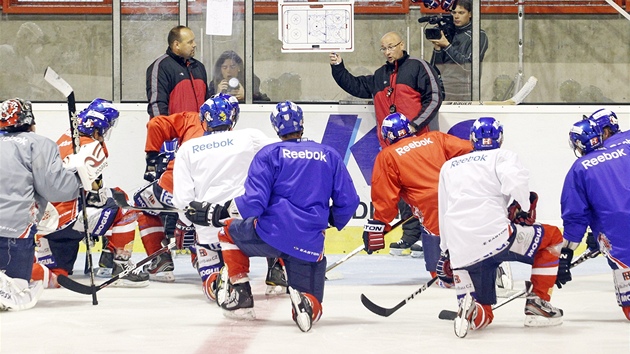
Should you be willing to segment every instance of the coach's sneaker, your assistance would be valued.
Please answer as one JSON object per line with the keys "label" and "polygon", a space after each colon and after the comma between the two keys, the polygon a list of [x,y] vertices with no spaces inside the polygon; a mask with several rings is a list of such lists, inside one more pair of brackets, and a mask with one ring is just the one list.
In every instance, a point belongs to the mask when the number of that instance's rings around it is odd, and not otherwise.
{"label": "coach's sneaker", "polygon": [[[145,272],[144,273],[142,268],[137,268],[126,275],[120,278],[111,285],[115,287],[136,288],[141,287],[145,287],[149,285],[149,274]],[[114,259],[114,267],[112,273],[112,277],[116,276],[123,272],[130,263],[129,261],[121,261]]]}
{"label": "coach's sneaker", "polygon": [[525,326],[530,327],[539,327],[554,326],[562,324],[563,311],[560,309],[555,307],[548,302],[544,300],[532,293],[527,295],[527,298],[524,311],[526,317],[525,322]]}
{"label": "coach's sneaker", "polygon": [[419,240],[413,244],[410,248],[411,252],[411,257],[414,258],[421,258],[423,257],[423,253],[422,240]]}
{"label": "coach's sneaker", "polygon": [[308,332],[311,328],[313,323],[318,321],[321,316],[322,312],[321,304],[319,302],[313,295],[306,293],[299,292],[291,287],[288,287],[292,305],[292,318],[302,332]]}
{"label": "coach's sneaker", "polygon": [[390,255],[397,256],[402,256],[404,251],[410,248],[411,248],[412,244],[408,243],[405,241],[401,239],[396,242],[392,243],[391,242],[389,246],[390,250]]}
{"label": "coach's sneaker", "polygon": [[286,294],[288,285],[283,267],[276,258],[272,266],[268,268],[268,270],[265,282],[267,286],[265,293],[267,295],[277,295]]}
{"label": "coach's sneaker", "polygon": [[472,321],[476,314],[477,307],[474,299],[470,293],[466,293],[466,295],[460,300],[457,315],[454,321],[454,331],[456,335],[460,338],[464,338],[471,326]]}
{"label": "coach's sneaker", "polygon": [[221,305],[224,316],[229,318],[253,320],[255,319],[254,305],[254,301],[249,281],[241,282],[243,283],[231,284],[228,280],[227,285],[227,293],[226,300]]}
{"label": "coach's sneaker", "polygon": [[149,279],[153,281],[164,282],[175,282],[174,269],[174,265],[171,253],[170,252],[166,252],[161,254],[152,260],[150,264],[144,266],[144,272],[149,274]]}
{"label": "coach's sneaker", "polygon": [[[17,283],[16,285],[15,280],[5,275],[4,272],[0,272],[0,311],[15,311],[26,310],[34,307],[42,293],[44,288],[43,282],[41,280],[32,282],[22,289]],[[22,280],[23,284],[27,284],[26,280]]]}

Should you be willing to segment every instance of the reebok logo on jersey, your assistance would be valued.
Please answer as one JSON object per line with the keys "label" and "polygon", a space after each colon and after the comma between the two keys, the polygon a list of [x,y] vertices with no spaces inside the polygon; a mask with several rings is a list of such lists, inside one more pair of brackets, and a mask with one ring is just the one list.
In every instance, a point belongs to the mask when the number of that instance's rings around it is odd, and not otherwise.
{"label": "reebok logo on jersey", "polygon": [[485,162],[488,155],[483,154],[485,155],[478,155],[461,158],[452,161],[451,164],[451,168],[458,166],[460,164],[471,162],[481,162],[481,161]]}
{"label": "reebok logo on jersey", "polygon": [[413,141],[408,144],[401,147],[395,149],[396,152],[401,156],[410,151],[413,149],[428,145],[429,144],[433,144],[433,143],[430,138],[425,138],[419,141]]}
{"label": "reebok logo on jersey", "polygon": [[282,149],[282,157],[292,159],[308,159],[320,161],[327,162],[325,153],[318,151],[312,151],[308,150],[300,151],[293,151],[286,149]]}
{"label": "reebok logo on jersey", "polygon": [[623,156],[627,156],[626,152],[622,149],[617,150],[610,153],[606,152],[601,153],[599,156],[589,159],[584,160],[581,162],[583,167],[587,170],[589,167],[593,167],[601,163],[611,160],[619,158]]}
{"label": "reebok logo on jersey", "polygon": [[622,141],[614,144],[610,145],[610,148],[625,144],[630,145],[630,139],[626,139]]}
{"label": "reebok logo on jersey", "polygon": [[10,136],[6,137],[2,137],[1,139],[4,141],[14,141],[22,145],[26,145],[26,144],[28,141],[29,140],[24,137],[14,136]]}
{"label": "reebok logo on jersey", "polygon": [[225,139],[227,140],[219,141],[215,141],[211,143],[194,145],[192,148],[193,153],[199,152],[201,151],[219,148],[230,146],[234,146],[233,139]]}

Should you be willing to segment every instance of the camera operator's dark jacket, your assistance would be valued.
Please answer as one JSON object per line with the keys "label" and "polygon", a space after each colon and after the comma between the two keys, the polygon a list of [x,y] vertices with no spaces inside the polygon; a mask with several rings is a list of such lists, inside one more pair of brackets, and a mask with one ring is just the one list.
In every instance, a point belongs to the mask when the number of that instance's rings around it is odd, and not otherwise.
{"label": "camera operator's dark jacket", "polygon": [[[374,75],[354,76],[346,69],[343,61],[337,65],[332,65],[332,75],[339,86],[348,93],[358,98],[373,98],[378,132],[385,117],[391,113],[390,108],[395,105],[396,112],[403,114],[418,127],[419,134],[428,131],[428,123],[436,117],[444,96],[442,81],[437,70],[424,60],[411,57],[405,51],[403,57],[392,64],[387,63],[375,71]],[[385,146],[379,133],[379,140],[382,146]]]}
{"label": "camera operator's dark jacket", "polygon": [[[449,46],[439,51],[433,51],[433,55],[430,63],[440,69],[446,92],[446,100],[453,101],[466,101],[471,100],[471,91],[472,43],[472,22],[464,26],[455,28],[455,33]],[[479,42],[480,46],[480,63],[483,59],[488,46],[488,40],[485,31],[480,30]]]}

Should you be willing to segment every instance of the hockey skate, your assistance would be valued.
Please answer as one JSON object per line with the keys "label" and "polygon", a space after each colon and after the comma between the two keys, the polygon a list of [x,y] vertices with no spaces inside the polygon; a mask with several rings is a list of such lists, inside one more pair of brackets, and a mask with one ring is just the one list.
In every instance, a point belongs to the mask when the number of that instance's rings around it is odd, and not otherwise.
{"label": "hockey skate", "polygon": [[395,256],[405,256],[409,254],[407,253],[403,254],[403,252],[411,248],[412,246],[413,245],[401,239],[396,242],[392,243],[391,242],[389,246],[390,248],[390,255]]}
{"label": "hockey skate", "polygon": [[268,268],[267,276],[265,281],[267,285],[265,295],[279,295],[286,294],[288,285],[283,267],[276,258],[272,266]]}
{"label": "hockey skate", "polygon": [[[145,287],[149,285],[149,273],[144,272],[142,268],[138,268],[125,276],[120,278],[110,286],[117,287],[132,288]],[[114,259],[114,267],[112,273],[112,278],[124,271],[127,266],[131,262],[127,261],[121,261]]]}
{"label": "hockey skate", "polygon": [[164,282],[175,282],[174,269],[174,265],[171,253],[167,252],[161,254],[152,260],[150,264],[144,266],[144,272],[148,273],[149,279],[153,281]]}
{"label": "hockey skate", "polygon": [[111,278],[113,269],[113,256],[112,252],[108,249],[104,248],[101,253],[98,264],[98,267],[96,268],[94,273],[96,277],[103,278]]}
{"label": "hockey skate", "polygon": [[307,332],[311,329],[313,321],[313,309],[310,301],[307,296],[296,290],[291,287],[288,287],[289,292],[293,309],[292,310],[292,316],[294,321],[302,332]]}
{"label": "hockey skate", "polygon": [[227,300],[227,294],[228,290],[227,287],[229,280],[228,272],[227,270],[227,266],[223,266],[220,271],[218,276],[215,282],[216,283],[215,287],[215,291],[216,301],[217,305],[221,307],[223,303]]}
{"label": "hockey skate", "polygon": [[459,308],[457,314],[457,316],[454,321],[454,331],[456,335],[460,338],[464,338],[467,334],[471,326],[471,323],[476,314],[476,304],[474,299],[470,293],[466,293],[463,299],[460,300]]}
{"label": "hockey skate", "polygon": [[227,292],[225,301],[221,303],[221,308],[222,306],[224,316],[228,318],[238,319],[255,320],[254,301],[249,281],[243,282],[244,283],[231,284],[228,280],[227,285]]}
{"label": "hockey skate", "polygon": [[526,316],[525,323],[525,327],[544,327],[561,325],[563,321],[563,311],[560,309],[555,307],[548,302],[542,299],[533,293],[528,293],[524,311]]}
{"label": "hockey skate", "polygon": [[496,293],[497,297],[502,298],[507,298],[517,293],[519,290],[514,290],[513,283],[511,268],[509,262],[501,262],[496,271]]}
{"label": "hockey skate", "polygon": [[17,285],[12,278],[6,276],[4,272],[0,272],[0,311],[15,311],[26,310],[34,307],[42,293],[44,288],[42,281],[35,281],[30,283],[27,287],[23,288]]}
{"label": "hockey skate", "polygon": [[411,257],[414,258],[420,258],[424,257],[424,254],[422,244],[422,240],[419,240],[413,244],[410,248],[411,252]]}

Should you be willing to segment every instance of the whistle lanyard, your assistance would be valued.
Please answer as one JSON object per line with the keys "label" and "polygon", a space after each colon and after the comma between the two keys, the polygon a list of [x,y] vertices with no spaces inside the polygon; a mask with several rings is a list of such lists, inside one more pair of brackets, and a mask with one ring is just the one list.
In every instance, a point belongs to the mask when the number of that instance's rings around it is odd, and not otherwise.
{"label": "whistle lanyard", "polygon": [[390,75],[390,86],[387,92],[388,103],[390,104],[389,109],[389,113],[391,114],[396,112],[395,97],[396,94],[395,89],[396,82],[397,76],[397,71],[398,67],[396,62],[394,70]]}

